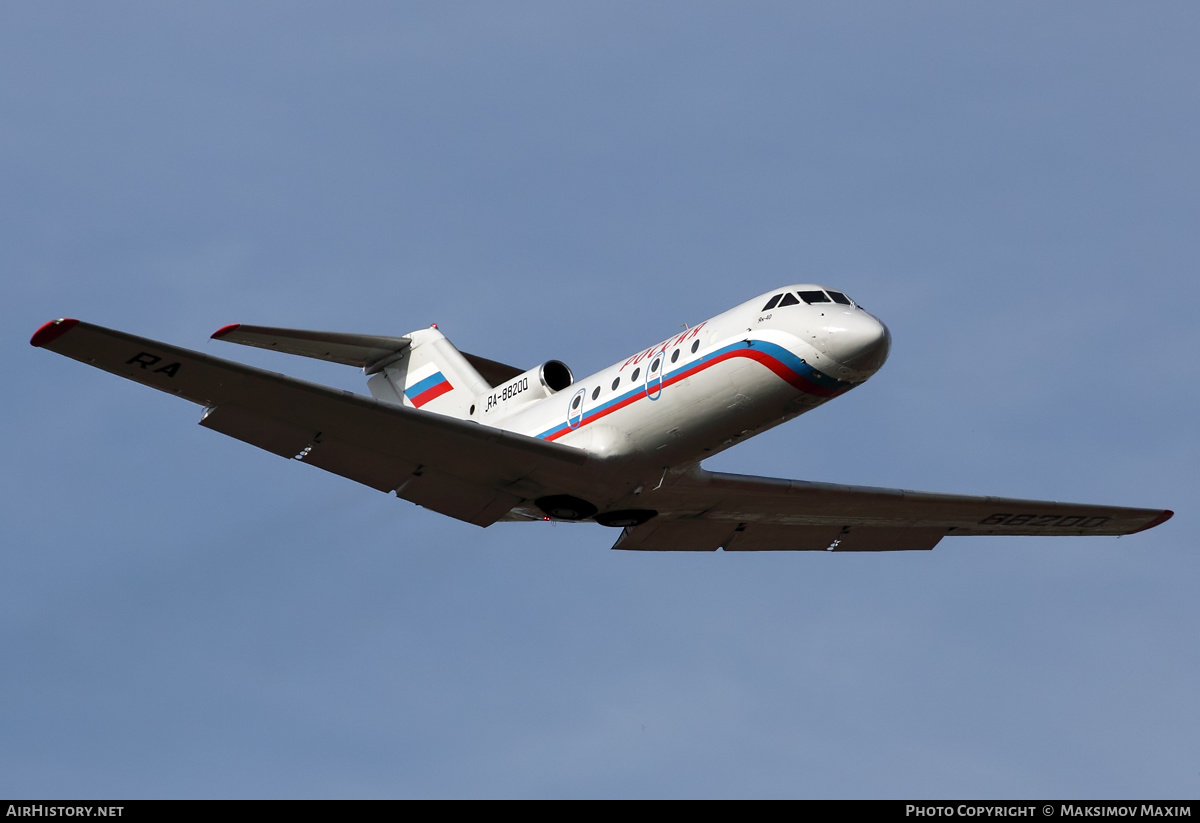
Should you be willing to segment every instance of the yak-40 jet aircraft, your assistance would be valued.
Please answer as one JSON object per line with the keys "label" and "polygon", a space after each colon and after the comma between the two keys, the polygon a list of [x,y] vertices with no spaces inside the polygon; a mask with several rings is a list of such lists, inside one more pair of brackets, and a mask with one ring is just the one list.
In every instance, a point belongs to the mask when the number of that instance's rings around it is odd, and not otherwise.
{"label": "yak-40 jet aircraft", "polygon": [[613,548],[641,550],[805,550],[872,551],[932,549],[943,537],[971,535],[1124,535],[1150,528],[1172,517],[1170,511],[906,491],[719,473],[700,468],[702,459],[833,399],[870,379],[889,355],[888,328],[841,292],[815,285],[793,285],[761,295],[577,382],[567,366],[553,359],[526,371],[459,351],[435,326],[400,337],[319,332],[234,324],[217,330],[214,339],[362,367],[372,399],[71,319],[52,320],[32,335],[31,343],[204,406],[199,424],[284,457],[307,463],[475,525],[528,520],[591,521],[622,529]]}

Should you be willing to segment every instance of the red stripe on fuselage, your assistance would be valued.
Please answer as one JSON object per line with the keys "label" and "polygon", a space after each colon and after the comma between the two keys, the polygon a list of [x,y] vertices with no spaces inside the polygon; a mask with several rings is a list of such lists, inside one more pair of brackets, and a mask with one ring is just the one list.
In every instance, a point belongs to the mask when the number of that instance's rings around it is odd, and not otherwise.
{"label": "red stripe on fuselage", "polygon": [[748,357],[764,365],[781,378],[799,390],[818,396],[830,398],[837,396],[843,392],[823,387],[809,381],[772,356],[753,348],[748,348],[731,353],[732,356],[743,356]]}
{"label": "red stripe on fuselage", "polygon": [[[817,396],[831,398],[839,395],[844,392],[826,388],[813,383],[793,371],[777,359],[766,353],[752,348],[738,349],[723,353],[685,370],[681,371],[662,381],[664,387],[673,385],[704,370],[709,367],[736,357],[747,357],[765,366],[782,379],[800,391]],[[580,424],[573,428],[564,426],[544,438],[552,441],[623,408],[638,400],[649,396],[645,391],[639,391],[622,400],[590,414],[585,412]]]}

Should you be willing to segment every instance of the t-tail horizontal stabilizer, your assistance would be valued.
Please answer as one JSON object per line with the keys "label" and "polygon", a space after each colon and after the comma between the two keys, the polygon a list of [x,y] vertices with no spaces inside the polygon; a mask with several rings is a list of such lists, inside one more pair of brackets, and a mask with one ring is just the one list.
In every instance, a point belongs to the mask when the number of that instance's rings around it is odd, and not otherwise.
{"label": "t-tail horizontal stabilizer", "polygon": [[411,346],[413,341],[407,337],[397,337],[303,330],[238,324],[229,324],[211,334],[212,339],[359,367],[371,374],[380,371],[387,362]]}
{"label": "t-tail horizontal stabilizer", "polygon": [[[329,361],[362,368],[369,375],[375,374],[395,359],[398,354],[412,345],[411,336],[399,337],[317,331],[236,324],[228,324],[211,335],[212,339]],[[459,353],[491,387],[496,387],[523,373],[523,369],[466,352]]]}

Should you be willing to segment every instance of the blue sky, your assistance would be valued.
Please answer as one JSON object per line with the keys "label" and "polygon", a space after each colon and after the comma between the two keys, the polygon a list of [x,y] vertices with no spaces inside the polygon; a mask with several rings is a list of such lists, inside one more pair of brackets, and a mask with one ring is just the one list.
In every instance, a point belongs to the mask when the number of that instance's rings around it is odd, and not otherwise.
{"label": "blue sky", "polygon": [[[0,263],[9,296],[0,306],[7,346],[0,609],[0,795],[38,797],[1194,797],[1200,792],[1197,504],[1197,270],[1200,216],[1200,82],[1195,45],[1200,15],[1191,4],[885,3],[11,4],[0,9]],[[851,483],[1170,508],[1178,515],[1161,529],[1122,539],[961,539],[915,555],[610,553],[615,532],[594,526],[500,524],[483,531],[201,429],[197,408],[27,345],[40,323],[67,315],[364,392],[355,370],[212,343],[207,335],[230,321],[399,335],[434,322],[462,349],[526,367],[556,357],[584,375],[771,287],[807,280],[841,287],[891,327],[892,359],[867,386],[710,461],[713,469]]]}

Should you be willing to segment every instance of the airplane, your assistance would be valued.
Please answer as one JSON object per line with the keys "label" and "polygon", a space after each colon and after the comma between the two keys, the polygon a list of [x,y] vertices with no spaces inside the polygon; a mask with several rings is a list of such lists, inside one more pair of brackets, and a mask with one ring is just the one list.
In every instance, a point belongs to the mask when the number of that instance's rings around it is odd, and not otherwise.
{"label": "airplane", "polygon": [[458,350],[435,325],[401,337],[325,332],[236,324],[217,329],[212,339],[361,367],[371,396],[336,389],[68,318],[45,323],[30,343],[204,406],[200,425],[279,455],[329,471],[481,528],[499,521],[589,521],[620,530],[613,549],[648,551],[890,551],[931,549],[946,537],[981,535],[1126,535],[1152,528],[1172,517],[1172,511],[908,491],[706,471],[701,460],[819,406],[864,383],[884,365],[892,341],[887,326],[840,291],[812,283],[773,289],[579,380],[561,361],[549,360],[527,371]]}

